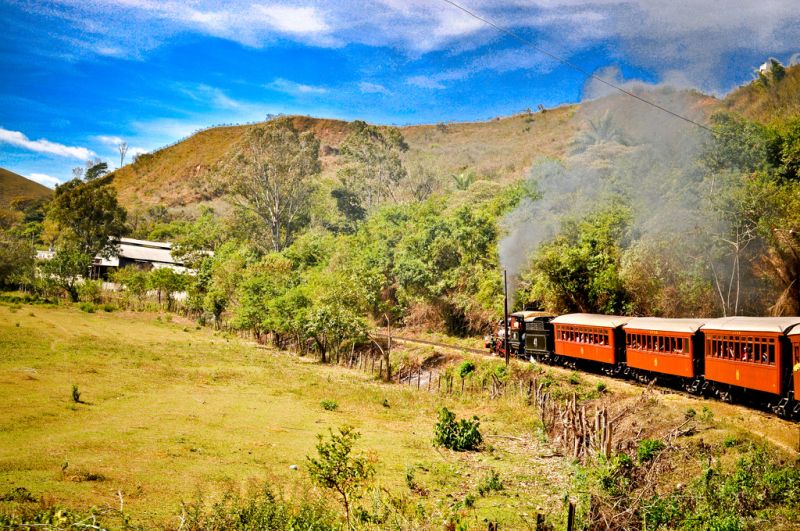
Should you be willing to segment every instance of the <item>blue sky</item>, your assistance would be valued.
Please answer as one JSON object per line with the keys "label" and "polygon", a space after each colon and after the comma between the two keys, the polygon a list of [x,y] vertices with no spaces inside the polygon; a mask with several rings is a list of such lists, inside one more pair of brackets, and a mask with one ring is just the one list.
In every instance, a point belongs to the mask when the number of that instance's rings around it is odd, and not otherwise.
{"label": "blue sky", "polygon": [[[525,109],[579,101],[585,96],[586,77],[485,26],[441,0],[252,0],[248,1],[60,0],[41,2],[0,0],[0,16],[4,22],[0,43],[0,165],[50,186],[70,178],[72,169],[91,157],[101,157],[113,168],[120,164],[115,144],[124,139],[130,146],[128,162],[136,152],[153,150],[212,124],[260,121],[269,113],[292,113],[393,124],[480,120]],[[462,0],[462,4],[589,71],[614,78],[619,83],[643,82],[696,88],[719,95],[752,78],[754,69],[770,55],[786,63],[796,60],[800,45],[800,13],[795,0],[485,0]]]}

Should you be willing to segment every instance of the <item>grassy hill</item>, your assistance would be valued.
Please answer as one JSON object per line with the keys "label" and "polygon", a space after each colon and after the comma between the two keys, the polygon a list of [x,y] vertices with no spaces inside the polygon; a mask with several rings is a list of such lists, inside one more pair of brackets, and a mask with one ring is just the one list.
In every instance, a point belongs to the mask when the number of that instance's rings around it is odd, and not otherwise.
{"label": "grassy hill", "polygon": [[[652,116],[636,112],[637,103],[623,97],[615,96],[578,105],[571,105],[543,111],[496,118],[489,121],[406,126],[400,128],[409,146],[404,162],[410,172],[425,170],[437,176],[441,188],[446,189],[453,186],[451,176],[468,168],[485,180],[507,182],[522,177],[535,159],[545,156],[559,157],[565,154],[575,133],[584,127],[594,111],[601,106],[633,124],[636,129],[651,127]],[[253,125],[212,128],[198,133],[175,145],[143,157],[111,174],[122,204],[133,210],[159,204],[172,208],[193,208],[200,204],[224,205],[220,185],[212,179],[214,166]],[[733,111],[752,119],[768,121],[778,116],[800,112],[800,66],[787,68],[784,80],[765,84],[757,80],[735,90],[722,100],[693,91],[672,91],[667,89],[642,95],[702,121],[716,110]],[[292,118],[298,130],[312,130],[321,139],[322,179],[333,179],[341,162],[337,149],[347,134],[347,121],[296,116]],[[648,123],[636,125],[637,113]]]}
{"label": "grassy hill", "polygon": [[736,112],[750,119],[766,123],[778,117],[800,114],[800,64],[787,68],[785,77],[779,81],[768,78],[764,83],[757,79],[731,92],[722,102],[723,109]]}
{"label": "grassy hill", "polygon": [[[443,183],[448,183],[451,175],[468,167],[492,181],[519,177],[535,158],[542,156],[558,156],[563,154],[578,125],[573,119],[575,106],[567,106],[539,113],[518,115],[481,122],[410,126],[400,128],[410,147],[404,158],[409,170],[422,167],[432,170]],[[117,188],[121,202],[128,208],[139,208],[159,204],[174,208],[203,203],[219,203],[220,189],[211,177],[214,165],[253,125],[211,128],[196,134],[182,142],[153,154],[140,157],[137,161],[113,173],[113,184]],[[341,162],[336,150],[348,133],[348,122],[297,116],[292,118],[298,130],[312,130],[320,139],[322,146],[322,179],[333,178]]]}
{"label": "grassy hill", "polygon": [[8,207],[13,199],[22,198],[36,199],[50,197],[54,191],[42,185],[3,168],[0,168],[0,208]]}

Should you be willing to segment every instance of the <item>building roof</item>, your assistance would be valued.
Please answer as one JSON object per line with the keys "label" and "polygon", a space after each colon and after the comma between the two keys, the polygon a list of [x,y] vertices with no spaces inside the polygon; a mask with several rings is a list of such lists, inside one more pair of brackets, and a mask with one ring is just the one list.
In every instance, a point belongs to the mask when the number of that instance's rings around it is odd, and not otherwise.
{"label": "building roof", "polygon": [[796,325],[800,324],[800,317],[752,317],[734,316],[709,320],[700,329],[705,330],[736,331],[785,333],[788,330]]}
{"label": "building roof", "polygon": [[120,259],[124,258],[130,260],[165,264],[182,265],[182,263],[174,259],[171,254],[171,248],[172,244],[168,242],[158,242],[128,238],[120,238],[119,242],[116,247],[117,251],[108,258],[98,257],[97,261],[98,265],[115,267],[119,266]]}
{"label": "building roof", "polygon": [[574,313],[560,316],[550,321],[555,324],[565,324],[589,326],[617,328],[626,324],[631,318],[622,316],[606,315],[600,314]]}
{"label": "building roof", "polygon": [[630,330],[659,331],[681,333],[696,333],[700,327],[708,321],[701,319],[675,318],[635,317],[629,320],[623,329]]}

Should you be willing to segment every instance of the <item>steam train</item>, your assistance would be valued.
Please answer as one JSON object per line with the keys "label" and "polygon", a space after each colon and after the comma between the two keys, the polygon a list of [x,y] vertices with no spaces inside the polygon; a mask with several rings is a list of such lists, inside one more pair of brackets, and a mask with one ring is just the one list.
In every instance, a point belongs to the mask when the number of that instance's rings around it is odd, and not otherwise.
{"label": "steam train", "polygon": [[501,319],[496,330],[486,341],[486,347],[496,354],[514,356],[546,363],[600,371],[609,375],[633,379],[646,383],[654,381],[680,387],[692,394],[717,397],[722,400],[764,405],[780,417],[800,419],[800,403],[795,392],[800,389],[800,317],[731,317],[711,319],[677,319],[642,317],[629,317],[579,313],[556,316],[542,312],[522,311],[508,316],[508,341],[505,341],[506,324]]}

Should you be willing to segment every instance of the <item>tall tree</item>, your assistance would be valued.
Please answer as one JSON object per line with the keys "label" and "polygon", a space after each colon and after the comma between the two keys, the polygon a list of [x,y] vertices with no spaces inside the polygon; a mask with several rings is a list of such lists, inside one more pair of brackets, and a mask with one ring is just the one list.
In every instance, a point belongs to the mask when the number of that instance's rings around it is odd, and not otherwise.
{"label": "tall tree", "polygon": [[[339,148],[346,164],[337,174],[341,182],[340,189],[348,190],[347,194],[339,192],[339,196],[358,197],[364,209],[369,211],[387,198],[395,199],[395,187],[407,174],[400,155],[407,150],[408,146],[399,130],[393,127],[384,128],[370,125],[362,121],[355,121],[350,126],[350,132]],[[347,205],[353,213],[352,201],[348,201]]]}
{"label": "tall tree", "polygon": [[56,188],[53,199],[47,212],[46,221],[54,240],[62,242],[68,240],[74,244],[75,250],[91,257],[107,254],[113,250],[117,241],[125,231],[126,211],[118,204],[116,193],[113,188],[96,181],[82,182],[78,180],[72,180]]}
{"label": "tall tree", "polygon": [[229,179],[229,189],[237,205],[246,212],[255,217],[267,229],[266,234],[270,249],[280,251],[291,243],[297,230],[303,223],[308,212],[311,195],[316,187],[315,178],[321,169],[319,158],[319,141],[310,130],[299,134],[290,118],[272,120],[267,126],[253,128],[228,156],[221,166],[221,174]]}
{"label": "tall tree", "polygon": [[120,167],[122,167],[123,166],[125,157],[127,153],[129,146],[127,142],[123,141],[121,141],[117,146],[119,154],[120,154]]}

